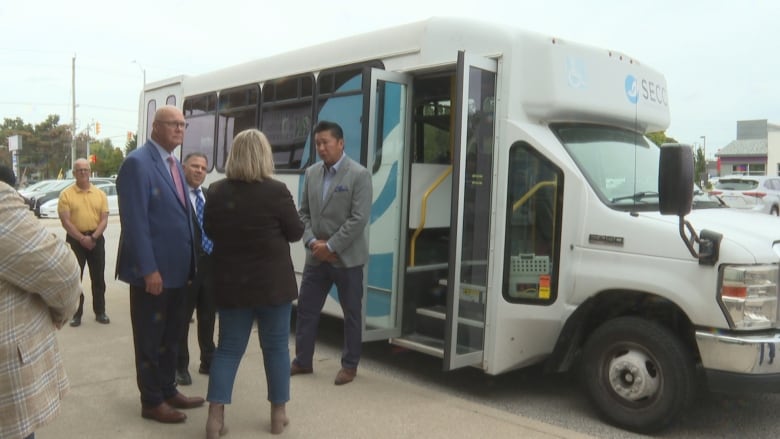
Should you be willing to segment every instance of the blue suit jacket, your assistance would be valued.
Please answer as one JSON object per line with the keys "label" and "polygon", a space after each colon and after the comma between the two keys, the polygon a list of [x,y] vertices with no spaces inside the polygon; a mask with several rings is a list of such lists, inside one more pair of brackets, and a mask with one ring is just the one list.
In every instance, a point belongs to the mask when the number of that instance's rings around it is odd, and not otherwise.
{"label": "blue suit jacket", "polygon": [[[179,200],[168,167],[153,144],[149,141],[141,147],[130,153],[121,165],[116,182],[121,226],[121,234],[117,256],[117,278],[134,286],[145,286],[144,276],[159,270],[165,288],[180,288],[186,286],[194,271],[195,256],[193,242],[192,206],[188,199],[183,206]],[[184,178],[183,170],[177,162],[180,174]]]}

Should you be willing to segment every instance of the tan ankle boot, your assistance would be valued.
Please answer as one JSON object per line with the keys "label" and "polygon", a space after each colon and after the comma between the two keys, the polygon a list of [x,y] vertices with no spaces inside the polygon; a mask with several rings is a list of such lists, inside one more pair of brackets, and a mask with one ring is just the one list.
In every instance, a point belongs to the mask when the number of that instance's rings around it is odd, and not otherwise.
{"label": "tan ankle boot", "polygon": [[224,404],[215,403],[211,403],[210,402],[206,427],[206,435],[207,439],[217,439],[221,436],[227,434],[227,428],[224,421]]}
{"label": "tan ankle boot", "polygon": [[286,414],[285,406],[284,402],[283,404],[271,404],[271,434],[278,434],[282,433],[285,427],[289,424],[289,420]]}

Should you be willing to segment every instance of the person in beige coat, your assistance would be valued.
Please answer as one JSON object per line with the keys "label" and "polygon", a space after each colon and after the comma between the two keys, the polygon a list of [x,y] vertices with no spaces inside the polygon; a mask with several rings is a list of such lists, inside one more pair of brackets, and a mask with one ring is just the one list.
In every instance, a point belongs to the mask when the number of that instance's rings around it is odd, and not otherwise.
{"label": "person in beige coat", "polygon": [[0,438],[7,439],[32,438],[36,429],[53,419],[59,413],[61,400],[68,388],[68,383],[54,331],[66,324],[78,307],[80,288],[80,270],[75,257],[63,240],[48,232],[34,216],[19,194],[8,184],[0,181]]}

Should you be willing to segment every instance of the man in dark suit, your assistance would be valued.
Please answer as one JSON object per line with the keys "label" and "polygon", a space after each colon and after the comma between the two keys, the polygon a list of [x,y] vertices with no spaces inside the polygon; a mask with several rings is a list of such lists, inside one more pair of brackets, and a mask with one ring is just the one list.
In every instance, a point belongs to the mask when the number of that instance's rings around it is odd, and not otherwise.
{"label": "man in dark suit", "polygon": [[193,213],[194,242],[197,253],[197,272],[195,277],[187,288],[187,303],[185,314],[183,336],[179,345],[176,378],[177,385],[192,385],[192,379],[188,369],[189,361],[188,336],[189,332],[189,323],[194,311],[197,310],[197,336],[200,352],[200,364],[198,372],[202,374],[208,374],[215,347],[214,338],[215,317],[216,311],[212,288],[213,277],[211,255],[213,248],[213,244],[203,231],[203,214],[205,207],[205,191],[201,187],[207,172],[208,164],[206,155],[198,152],[193,152],[186,156],[183,165],[184,173]]}
{"label": "man in dark suit", "polygon": [[183,422],[187,415],[175,409],[198,407],[204,403],[204,398],[185,396],[177,391],[175,384],[176,354],[183,327],[186,286],[195,271],[195,256],[193,242],[192,209],[184,190],[182,166],[171,153],[182,142],[186,125],[182,112],[173,106],[163,106],[155,113],[150,140],[127,156],[120,169],[117,180],[121,228],[121,233],[117,259],[117,277],[130,285],[130,309],[134,340],[137,381],[141,396],[142,417],[165,423]]}
{"label": "man in dark suit", "polygon": [[319,316],[331,287],[335,283],[344,317],[344,342],[340,369],[335,380],[336,385],[347,384],[355,378],[362,347],[362,320],[363,268],[368,259],[367,225],[369,221],[372,199],[371,175],[368,170],[344,154],[344,141],[342,128],[337,123],[322,121],[314,128],[316,149],[321,161],[306,170],[304,186],[301,195],[299,215],[305,227],[303,238],[307,253],[297,306],[296,335],[296,355],[291,365],[291,375],[313,373],[312,363]]}

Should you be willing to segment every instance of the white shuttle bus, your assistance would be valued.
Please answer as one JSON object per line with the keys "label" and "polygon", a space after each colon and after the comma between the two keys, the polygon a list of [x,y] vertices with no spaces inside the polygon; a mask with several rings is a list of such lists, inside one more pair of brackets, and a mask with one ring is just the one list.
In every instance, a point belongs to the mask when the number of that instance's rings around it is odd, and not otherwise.
{"label": "white shuttle bus", "polygon": [[[319,120],[335,121],[344,128],[346,152],[373,173],[373,198],[364,306],[364,341],[386,340],[395,345],[440,357],[445,371],[468,366],[493,375],[543,362],[552,373],[580,367],[589,397],[607,421],[633,431],[650,432],[667,426],[691,404],[698,382],[703,379],[711,389],[750,392],[780,390],[780,359],[773,361],[778,342],[778,259],[780,255],[780,222],[769,216],[739,214],[693,191],[688,147],[655,145],[644,134],[666,129],[669,123],[669,96],[663,75],[626,54],[491,24],[455,19],[435,18],[298,50],[196,76],[179,76],[146,85],[141,98],[139,139],[147,139],[155,108],[170,103],[182,109],[188,123],[180,155],[198,151],[209,156],[209,181],[221,179],[233,136],[246,128],[260,128],[272,143],[277,174],[298,201],[305,169],[319,159],[312,145],[312,129]],[[303,271],[304,246],[292,245],[296,271]],[[340,311],[333,292],[323,312],[338,316]],[[661,166],[662,151],[673,158]]]}

